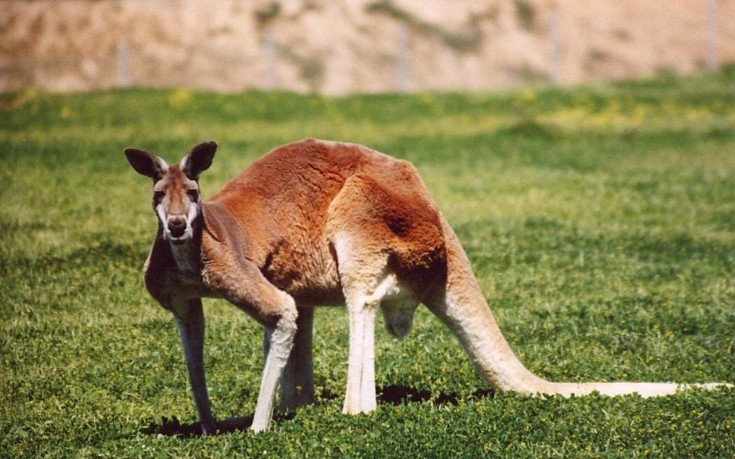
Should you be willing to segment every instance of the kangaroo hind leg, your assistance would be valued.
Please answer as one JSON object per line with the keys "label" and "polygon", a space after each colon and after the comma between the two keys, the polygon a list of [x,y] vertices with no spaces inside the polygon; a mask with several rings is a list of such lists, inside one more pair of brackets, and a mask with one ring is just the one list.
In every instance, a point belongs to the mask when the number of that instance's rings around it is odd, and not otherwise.
{"label": "kangaroo hind leg", "polygon": [[297,327],[294,343],[281,380],[281,387],[279,409],[283,411],[287,411],[313,402],[315,397],[312,349],[312,331],[314,310],[310,308],[303,308],[298,310]]}
{"label": "kangaroo hind leg", "polygon": [[387,256],[379,252],[371,255],[364,250],[365,245],[353,243],[351,237],[342,235],[335,238],[333,242],[339,265],[340,276],[349,317],[349,350],[347,384],[343,413],[354,414],[373,411],[376,407],[375,375],[374,368],[374,341],[376,312],[383,300],[406,296],[406,290],[395,274],[387,270]]}
{"label": "kangaroo hind leg", "polygon": [[344,408],[343,412],[352,414],[373,411],[376,407],[374,361],[374,332],[376,311],[382,302],[414,297],[412,289],[399,278],[411,270],[403,262],[403,252],[411,252],[414,227],[420,227],[421,218],[416,219],[411,204],[413,195],[388,191],[389,187],[368,176],[359,174],[350,177],[330,205],[327,229],[337,263],[341,286],[348,310],[350,335],[349,342],[348,376]]}

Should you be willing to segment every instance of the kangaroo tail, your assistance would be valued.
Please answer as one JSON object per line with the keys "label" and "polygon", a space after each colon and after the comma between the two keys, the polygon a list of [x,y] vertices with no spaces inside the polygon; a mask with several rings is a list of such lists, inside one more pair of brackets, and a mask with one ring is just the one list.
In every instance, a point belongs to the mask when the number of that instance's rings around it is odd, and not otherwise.
{"label": "kangaroo tail", "polygon": [[482,376],[495,388],[502,391],[513,391],[528,395],[547,394],[557,394],[565,396],[589,394],[595,392],[607,395],[619,395],[635,393],[645,397],[668,395],[687,388],[713,389],[719,387],[733,387],[729,384],[714,383],[689,385],[672,383],[623,382],[565,383],[547,381],[530,372],[515,355],[503,335],[494,318],[474,276],[468,259],[455,234],[442,216],[442,223],[446,241],[447,255],[447,278],[443,289],[427,302],[430,310],[455,334]]}

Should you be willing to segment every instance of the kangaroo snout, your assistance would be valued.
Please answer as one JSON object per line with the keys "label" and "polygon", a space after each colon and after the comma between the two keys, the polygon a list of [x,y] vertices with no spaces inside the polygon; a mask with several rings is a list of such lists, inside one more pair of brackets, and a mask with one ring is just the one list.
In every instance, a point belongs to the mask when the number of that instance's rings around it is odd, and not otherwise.
{"label": "kangaroo snout", "polygon": [[187,221],[184,217],[180,216],[173,216],[168,219],[167,223],[167,227],[170,234],[173,238],[179,238],[185,234],[187,227]]}

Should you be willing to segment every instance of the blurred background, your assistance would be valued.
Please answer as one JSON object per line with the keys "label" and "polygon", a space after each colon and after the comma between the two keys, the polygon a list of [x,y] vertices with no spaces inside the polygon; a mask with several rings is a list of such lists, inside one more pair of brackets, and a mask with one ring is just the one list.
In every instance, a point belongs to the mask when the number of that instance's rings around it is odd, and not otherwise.
{"label": "blurred background", "polygon": [[488,90],[534,83],[569,84],[645,77],[665,73],[686,74],[735,62],[735,0],[443,0],[278,0],[274,1],[220,0],[209,2],[191,0],[5,0],[0,3],[0,92],[32,86],[59,91],[78,91],[127,86],[195,88],[231,92],[253,89],[339,94],[439,90]]}

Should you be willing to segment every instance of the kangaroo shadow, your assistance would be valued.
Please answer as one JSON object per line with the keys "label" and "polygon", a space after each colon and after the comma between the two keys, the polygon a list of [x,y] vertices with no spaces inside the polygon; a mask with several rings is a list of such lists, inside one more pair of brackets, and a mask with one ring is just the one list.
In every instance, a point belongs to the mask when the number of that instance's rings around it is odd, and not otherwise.
{"label": "kangaroo shadow", "polygon": [[[188,438],[197,437],[202,435],[202,430],[199,422],[183,424],[175,417],[170,419],[166,417],[162,417],[160,424],[152,423],[147,427],[140,430],[140,433],[147,435],[153,435],[176,436],[184,438]],[[222,434],[247,431],[252,424],[253,420],[253,415],[241,417],[234,417],[216,421],[216,434]]]}
{"label": "kangaroo shadow", "polygon": [[[458,405],[461,400],[477,400],[485,398],[494,398],[496,392],[491,389],[480,389],[474,392],[468,397],[462,397],[458,394],[441,392],[433,393],[428,390],[424,390],[398,385],[387,385],[377,389],[377,398],[379,402],[387,404],[398,405],[409,403],[419,403],[430,401],[438,406],[451,405]],[[142,434],[151,435],[178,436],[184,438],[197,437],[203,435],[199,422],[183,424],[175,417],[171,418],[162,417],[160,424],[152,423],[147,427],[140,430]],[[216,434],[223,434],[248,431],[253,421],[253,415],[234,417],[216,421]],[[290,411],[285,413],[279,413],[274,416],[274,420],[288,420],[295,417],[295,412]],[[340,396],[326,391],[321,393],[321,400],[334,400]]]}
{"label": "kangaroo shadow", "polygon": [[463,397],[457,394],[444,392],[434,393],[428,390],[424,390],[398,385],[388,385],[378,389],[378,399],[380,402],[398,405],[408,403],[419,403],[428,401],[432,401],[436,406],[453,405],[458,405],[461,400],[477,400],[485,398],[494,398],[496,392],[491,389],[479,389],[474,392],[468,397]]}

